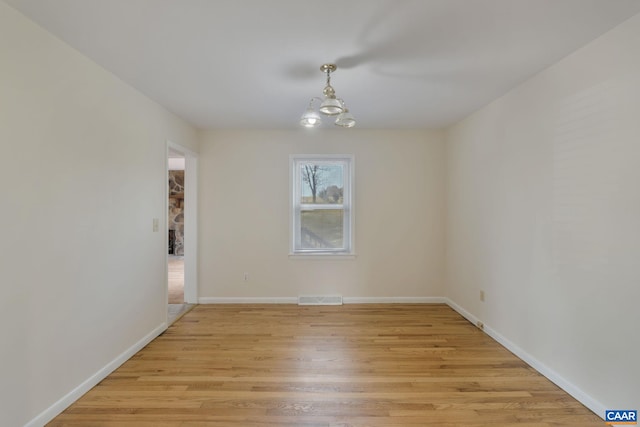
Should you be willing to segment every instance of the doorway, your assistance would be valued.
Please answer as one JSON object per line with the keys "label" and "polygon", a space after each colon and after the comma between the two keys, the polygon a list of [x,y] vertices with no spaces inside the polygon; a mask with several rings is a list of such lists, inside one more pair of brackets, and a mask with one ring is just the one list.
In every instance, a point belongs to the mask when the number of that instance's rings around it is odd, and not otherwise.
{"label": "doorway", "polygon": [[196,242],[197,230],[196,212],[197,206],[197,155],[189,150],[172,142],[167,142],[167,173],[166,177],[167,187],[167,237],[166,241],[167,252],[167,324],[169,325],[179,318],[197,303],[197,287],[196,274],[197,246]]}

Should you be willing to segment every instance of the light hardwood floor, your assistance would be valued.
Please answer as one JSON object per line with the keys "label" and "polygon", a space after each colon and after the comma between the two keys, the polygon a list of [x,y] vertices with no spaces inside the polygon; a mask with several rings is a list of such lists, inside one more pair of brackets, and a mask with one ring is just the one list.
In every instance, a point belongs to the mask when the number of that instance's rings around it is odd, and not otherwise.
{"label": "light hardwood floor", "polygon": [[184,303],[184,257],[170,256],[168,258],[168,300],[169,304],[180,304]]}
{"label": "light hardwood floor", "polygon": [[483,426],[603,426],[604,422],[583,406],[445,305],[392,305],[301,306],[289,305],[219,305],[197,306],[141,351],[50,423],[49,426],[162,427],[231,426],[235,427],[276,426],[298,427]]}

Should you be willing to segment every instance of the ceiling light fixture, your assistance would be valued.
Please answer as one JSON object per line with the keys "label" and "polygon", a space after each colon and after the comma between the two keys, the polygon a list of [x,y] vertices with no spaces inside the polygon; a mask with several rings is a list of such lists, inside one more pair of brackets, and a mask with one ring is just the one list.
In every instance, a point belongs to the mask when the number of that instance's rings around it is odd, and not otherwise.
{"label": "ceiling light fixture", "polygon": [[[331,75],[337,68],[336,64],[323,64],[320,68],[321,71],[326,73],[326,85],[323,91],[324,99],[317,97],[312,97],[307,108],[300,120],[300,124],[305,127],[318,127],[321,123],[321,114],[329,116],[336,116],[335,125],[347,128],[355,126],[355,119],[346,106],[343,100],[335,97],[335,91],[330,82]],[[315,110],[313,105],[316,100],[320,102],[318,110]]]}

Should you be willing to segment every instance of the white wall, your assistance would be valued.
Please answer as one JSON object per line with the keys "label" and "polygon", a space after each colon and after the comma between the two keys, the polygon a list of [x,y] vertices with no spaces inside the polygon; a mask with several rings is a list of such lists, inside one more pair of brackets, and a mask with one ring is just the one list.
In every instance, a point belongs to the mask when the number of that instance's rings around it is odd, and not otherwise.
{"label": "white wall", "polygon": [[[166,318],[165,279],[165,163],[167,138],[197,150],[197,135],[195,130],[35,25],[0,1],[0,145],[4,163],[0,170],[2,230],[0,244],[0,261],[2,305],[0,312],[0,426],[21,426],[37,417],[144,337],[162,325]],[[152,233],[153,217],[160,218],[161,232]]]}
{"label": "white wall", "polygon": [[179,158],[168,157],[168,169],[171,170],[185,170],[185,157]]}
{"label": "white wall", "polygon": [[[638,337],[640,288],[640,58],[640,16],[635,17],[573,54],[450,129],[447,133],[447,294],[455,302],[583,393],[591,408],[637,408],[640,403],[640,341]],[[480,303],[478,291],[486,291],[486,302]]]}
{"label": "white wall", "polygon": [[[308,294],[341,294],[347,297],[430,297],[443,295],[444,217],[444,146],[441,132],[414,131],[315,130],[302,129],[289,131],[217,131],[204,133],[200,151],[199,212],[199,296],[204,298],[291,297]],[[289,154],[355,154],[355,260],[311,260],[289,259]],[[243,272],[249,272],[249,281],[243,282]]]}

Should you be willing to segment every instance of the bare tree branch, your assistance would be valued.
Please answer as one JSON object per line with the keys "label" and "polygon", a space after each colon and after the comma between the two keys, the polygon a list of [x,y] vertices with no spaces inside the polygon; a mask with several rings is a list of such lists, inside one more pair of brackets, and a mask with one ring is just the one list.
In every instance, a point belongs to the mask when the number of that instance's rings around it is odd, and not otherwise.
{"label": "bare tree branch", "polygon": [[318,188],[322,183],[322,173],[324,169],[318,165],[310,165],[306,164],[303,165],[302,174],[303,181],[309,185],[309,188],[312,194],[313,203],[316,203],[317,194]]}

